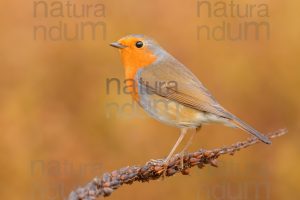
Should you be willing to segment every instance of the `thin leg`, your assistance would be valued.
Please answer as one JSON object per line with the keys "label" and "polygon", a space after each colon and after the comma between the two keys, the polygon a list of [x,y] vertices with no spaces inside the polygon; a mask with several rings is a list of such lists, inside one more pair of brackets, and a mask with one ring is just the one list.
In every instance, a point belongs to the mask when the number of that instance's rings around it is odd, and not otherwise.
{"label": "thin leg", "polygon": [[192,133],[187,143],[183,149],[182,152],[184,153],[189,147],[191,145],[195,135],[197,131],[196,129],[193,129]]}
{"label": "thin leg", "polygon": [[173,147],[171,151],[165,160],[165,163],[168,163],[170,160],[176,149],[183,139],[187,132],[187,128],[181,128],[181,130],[180,135],[177,141]]}
{"label": "thin leg", "polygon": [[198,130],[199,129],[193,129],[192,133],[187,143],[183,149],[180,154],[181,158],[181,168],[183,169],[184,166],[182,165],[184,165],[183,160],[184,156],[186,151],[192,143],[193,140],[195,135]]}

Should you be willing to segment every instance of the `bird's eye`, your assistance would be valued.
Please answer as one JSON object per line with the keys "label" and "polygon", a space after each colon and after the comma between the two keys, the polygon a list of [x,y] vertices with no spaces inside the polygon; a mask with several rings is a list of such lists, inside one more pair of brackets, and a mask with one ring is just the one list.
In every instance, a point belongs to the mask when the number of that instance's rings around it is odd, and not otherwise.
{"label": "bird's eye", "polygon": [[135,45],[136,45],[137,48],[139,48],[143,47],[143,42],[141,41],[137,41]]}

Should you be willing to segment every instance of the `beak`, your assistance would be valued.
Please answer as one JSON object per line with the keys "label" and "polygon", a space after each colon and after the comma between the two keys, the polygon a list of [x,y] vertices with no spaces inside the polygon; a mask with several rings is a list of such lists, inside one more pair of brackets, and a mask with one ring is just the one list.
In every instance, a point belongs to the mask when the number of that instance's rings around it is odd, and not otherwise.
{"label": "beak", "polygon": [[126,48],[128,46],[123,45],[118,42],[112,42],[114,43],[110,43],[110,46],[120,49]]}

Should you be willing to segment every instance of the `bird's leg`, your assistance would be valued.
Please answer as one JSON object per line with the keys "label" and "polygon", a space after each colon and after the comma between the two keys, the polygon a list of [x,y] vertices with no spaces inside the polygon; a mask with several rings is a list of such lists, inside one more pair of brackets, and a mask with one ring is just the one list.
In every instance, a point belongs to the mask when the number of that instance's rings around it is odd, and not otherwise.
{"label": "bird's leg", "polygon": [[186,152],[190,145],[191,145],[195,135],[197,131],[197,130],[193,128],[192,134],[191,135],[187,143],[183,149],[180,153],[181,163],[181,169],[183,169],[183,163],[184,165],[183,159]]}
{"label": "bird's leg", "polygon": [[176,149],[183,139],[187,132],[187,128],[181,128],[180,131],[180,135],[178,139],[173,147],[171,151],[167,157],[164,161],[165,164],[168,164],[170,160]]}
{"label": "bird's leg", "polygon": [[201,129],[201,127],[197,128],[198,129],[194,128],[193,127],[193,131],[192,134],[189,139],[187,143],[183,149],[182,152],[186,152],[186,151],[192,143],[193,140],[195,135],[197,132],[197,131]]}

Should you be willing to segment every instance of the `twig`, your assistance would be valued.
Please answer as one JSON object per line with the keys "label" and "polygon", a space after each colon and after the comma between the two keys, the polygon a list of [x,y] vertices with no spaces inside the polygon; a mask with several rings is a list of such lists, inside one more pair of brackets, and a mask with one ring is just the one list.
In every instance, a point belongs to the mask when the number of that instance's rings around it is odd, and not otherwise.
{"label": "twig", "polygon": [[[144,166],[130,166],[113,171],[110,173],[104,173],[101,178],[96,177],[90,182],[86,185],[71,192],[67,200],[94,200],[98,197],[103,196],[105,197],[110,195],[113,191],[117,189],[124,184],[131,184],[136,181],[143,182],[147,182],[151,180],[155,180],[161,177],[167,176],[168,177],[180,172],[184,175],[189,175],[189,169],[195,166],[202,168],[208,164],[212,166],[217,167],[217,158],[221,155],[228,154],[233,155],[237,151],[246,148],[259,142],[258,138],[250,138],[245,141],[237,143],[227,147],[212,149],[214,150],[207,150],[201,149],[195,152],[190,153],[186,154],[183,158],[183,163],[179,154],[175,155],[168,164],[169,165],[165,166],[162,159],[148,161]],[[267,135],[270,139],[284,135],[287,131],[286,129],[282,129],[275,132],[273,132]]]}

